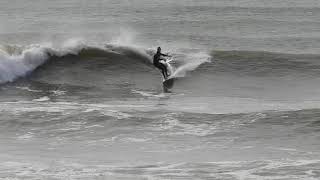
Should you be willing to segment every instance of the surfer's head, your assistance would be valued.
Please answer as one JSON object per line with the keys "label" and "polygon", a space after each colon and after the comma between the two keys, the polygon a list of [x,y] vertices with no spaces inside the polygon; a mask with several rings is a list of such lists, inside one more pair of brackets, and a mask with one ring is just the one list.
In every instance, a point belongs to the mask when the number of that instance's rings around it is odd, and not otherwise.
{"label": "surfer's head", "polygon": [[157,52],[161,52],[161,47],[158,47],[157,50]]}

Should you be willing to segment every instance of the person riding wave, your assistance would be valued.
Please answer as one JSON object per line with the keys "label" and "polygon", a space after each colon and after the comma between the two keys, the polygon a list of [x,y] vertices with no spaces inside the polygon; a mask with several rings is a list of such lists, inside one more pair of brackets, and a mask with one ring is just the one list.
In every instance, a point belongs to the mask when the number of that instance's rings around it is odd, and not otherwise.
{"label": "person riding wave", "polygon": [[168,79],[166,78],[170,75],[168,75],[168,71],[166,65],[165,65],[159,61],[162,61],[160,60],[166,61],[166,59],[162,58],[161,57],[161,56],[170,57],[172,57],[167,54],[162,54],[161,51],[161,47],[159,47],[158,46],[157,51],[153,58],[153,62],[154,66],[160,69],[163,75],[164,79]]}

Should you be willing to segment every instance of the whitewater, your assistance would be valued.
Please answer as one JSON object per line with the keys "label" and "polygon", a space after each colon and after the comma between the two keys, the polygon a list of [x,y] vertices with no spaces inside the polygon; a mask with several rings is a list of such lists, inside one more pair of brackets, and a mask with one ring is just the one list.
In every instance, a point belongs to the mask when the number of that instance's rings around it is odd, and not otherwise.
{"label": "whitewater", "polygon": [[[319,131],[320,103],[320,63],[319,2],[315,0],[300,1],[296,0],[271,1],[255,0],[198,0],[165,1],[144,0],[120,1],[102,0],[81,1],[76,0],[40,1],[0,1],[0,179],[116,179],[153,179],[179,179],[266,180],[275,179],[280,180],[320,179]],[[171,75],[176,81],[169,93],[163,91],[162,76],[159,70],[153,66],[153,57],[159,45],[164,53],[171,55],[168,59],[174,71]]]}

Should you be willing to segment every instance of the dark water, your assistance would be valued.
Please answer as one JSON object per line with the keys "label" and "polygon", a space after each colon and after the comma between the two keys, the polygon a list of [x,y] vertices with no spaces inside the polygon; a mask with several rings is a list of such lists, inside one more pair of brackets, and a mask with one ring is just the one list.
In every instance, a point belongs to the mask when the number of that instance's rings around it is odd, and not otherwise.
{"label": "dark water", "polygon": [[[241,1],[188,1],[110,1],[106,0],[84,1],[39,1],[4,1],[0,3],[0,179],[227,179],[318,179],[320,175],[319,142],[320,134],[319,57],[319,1]],[[151,65],[156,46],[161,46],[164,52],[172,55],[170,63],[174,70],[173,77],[177,78],[171,93],[163,93],[161,73]]]}

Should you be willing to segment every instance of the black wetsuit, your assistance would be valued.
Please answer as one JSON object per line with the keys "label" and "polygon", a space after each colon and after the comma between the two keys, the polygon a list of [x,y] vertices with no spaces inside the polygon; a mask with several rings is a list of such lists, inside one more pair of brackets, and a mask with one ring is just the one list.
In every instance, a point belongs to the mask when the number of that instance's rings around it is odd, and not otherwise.
{"label": "black wetsuit", "polygon": [[158,68],[162,71],[163,76],[166,80],[166,78],[168,75],[167,68],[164,64],[160,63],[161,60],[165,60],[160,57],[163,56],[169,56],[161,53],[157,53],[154,55],[153,62],[154,66]]}

